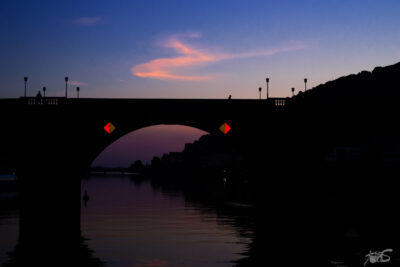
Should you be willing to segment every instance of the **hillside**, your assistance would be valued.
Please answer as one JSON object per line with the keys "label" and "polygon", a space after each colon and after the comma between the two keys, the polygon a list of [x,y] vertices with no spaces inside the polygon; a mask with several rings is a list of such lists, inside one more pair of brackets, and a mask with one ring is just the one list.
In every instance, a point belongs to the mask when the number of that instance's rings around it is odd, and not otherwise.
{"label": "hillside", "polygon": [[336,79],[317,86],[305,92],[300,93],[293,98],[295,99],[304,98],[310,100],[306,102],[314,102],[335,104],[338,105],[343,103],[357,101],[356,103],[363,101],[375,101],[379,99],[389,98],[389,100],[400,97],[400,88],[399,84],[400,70],[400,62],[393,65],[382,67],[376,67],[372,72],[368,71],[362,71],[357,74],[353,74]]}

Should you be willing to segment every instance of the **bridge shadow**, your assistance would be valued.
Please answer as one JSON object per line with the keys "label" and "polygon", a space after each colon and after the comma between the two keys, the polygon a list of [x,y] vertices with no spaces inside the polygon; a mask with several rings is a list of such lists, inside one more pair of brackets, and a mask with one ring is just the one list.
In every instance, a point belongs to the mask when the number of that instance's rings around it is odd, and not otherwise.
{"label": "bridge shadow", "polygon": [[[94,251],[90,249],[86,243],[86,239],[81,235],[80,220],[80,179],[75,176],[57,173],[49,174],[43,173],[39,175],[32,174],[19,177],[22,182],[21,187],[19,227],[19,234],[17,244],[12,252],[8,252],[8,260],[1,266],[103,266],[104,262],[94,256]],[[68,182],[64,182],[70,180],[74,180],[74,183]]]}

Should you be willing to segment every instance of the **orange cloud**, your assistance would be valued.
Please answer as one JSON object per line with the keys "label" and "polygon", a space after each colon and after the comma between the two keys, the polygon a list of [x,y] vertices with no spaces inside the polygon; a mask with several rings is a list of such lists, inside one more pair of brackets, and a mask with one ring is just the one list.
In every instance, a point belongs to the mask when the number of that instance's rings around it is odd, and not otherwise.
{"label": "orange cloud", "polygon": [[[273,55],[279,53],[306,48],[307,46],[301,43],[297,43],[293,42],[288,45],[275,48],[266,49],[234,54],[226,53],[213,53],[195,48],[186,44],[174,37],[166,42],[163,46],[174,49],[179,56],[168,58],[159,58],[143,64],[137,65],[131,68],[131,73],[139,77],[161,79],[179,80],[196,81],[207,80],[214,77],[210,75],[202,76],[184,75],[175,73],[177,69],[187,68],[206,65],[223,60],[232,59],[240,59],[252,57]],[[194,37],[199,38],[199,34]]]}
{"label": "orange cloud", "polygon": [[164,46],[174,49],[177,53],[183,55],[178,57],[170,58],[162,58],[153,60],[147,63],[142,64],[135,66],[131,68],[131,72],[135,75],[139,77],[152,78],[164,79],[183,80],[188,80],[195,81],[209,79],[209,76],[191,76],[179,75],[172,73],[172,69],[182,67],[187,67],[204,65],[204,64],[216,61],[216,58],[211,55],[195,49],[191,48],[187,45],[177,40],[172,39]]}

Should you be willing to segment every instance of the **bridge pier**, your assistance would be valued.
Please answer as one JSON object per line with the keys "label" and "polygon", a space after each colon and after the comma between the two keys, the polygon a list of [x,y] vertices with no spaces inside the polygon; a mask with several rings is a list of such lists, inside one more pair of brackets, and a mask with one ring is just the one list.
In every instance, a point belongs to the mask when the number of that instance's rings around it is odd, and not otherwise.
{"label": "bridge pier", "polygon": [[21,203],[20,242],[25,242],[34,241],[38,239],[43,239],[43,233],[45,238],[49,238],[49,242],[61,239],[68,239],[80,237],[80,198],[81,178],[58,173],[35,173],[25,174],[19,176],[22,188]]}
{"label": "bridge pier", "polygon": [[11,252],[9,262],[4,266],[21,266],[36,265],[35,263],[41,266],[71,266],[85,264],[81,266],[101,266],[100,260],[93,257],[92,252],[85,244],[81,232],[81,173],[76,171],[59,171],[64,169],[58,169],[53,167],[44,169],[35,168],[31,165],[32,168],[27,168],[17,173],[21,186],[20,224],[18,242],[13,252]]}

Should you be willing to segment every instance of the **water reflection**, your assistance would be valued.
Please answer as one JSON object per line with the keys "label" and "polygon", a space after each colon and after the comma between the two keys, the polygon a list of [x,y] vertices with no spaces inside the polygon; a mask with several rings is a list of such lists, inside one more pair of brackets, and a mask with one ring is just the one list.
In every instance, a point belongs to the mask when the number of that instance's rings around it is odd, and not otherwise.
{"label": "water reflection", "polygon": [[[56,181],[44,178],[46,182],[39,185],[28,181],[21,190],[21,196],[17,193],[11,201],[1,201],[0,216],[0,233],[4,233],[0,243],[0,259],[4,266],[103,266],[174,266],[231,266],[242,257],[251,241],[253,221],[250,215],[253,208],[237,205],[237,203],[225,203],[211,196],[216,194],[210,188],[201,195],[197,189],[192,192],[169,185],[146,181],[132,177],[91,177],[78,184],[63,183],[61,179]],[[86,240],[83,236],[91,238]]]}
{"label": "water reflection", "polygon": [[15,245],[16,241],[18,237],[18,231],[19,207],[19,193],[10,191],[0,190],[0,263],[6,262],[7,257],[6,252],[12,250]]}
{"label": "water reflection", "polygon": [[71,183],[61,177],[57,181],[53,176],[43,176],[39,178],[31,177],[23,183],[12,189],[2,193],[2,195],[13,195],[16,196],[6,201],[2,198],[0,213],[0,224],[5,223],[6,229],[0,227],[7,241],[1,240],[2,249],[0,258],[3,262],[2,266],[102,266],[103,262],[93,255],[93,251],[86,245],[86,241],[80,231],[80,216],[79,200],[80,181],[76,179]]}
{"label": "water reflection", "polygon": [[83,181],[81,190],[87,190],[90,197],[87,207],[82,209],[82,228],[84,233],[92,239],[88,243],[109,266],[232,266],[236,260],[241,258],[251,240],[252,232],[249,211],[242,207],[223,205],[212,199],[209,194],[203,194],[208,201],[203,203],[195,197],[179,188],[168,188],[133,177],[129,179],[123,178],[98,177]]}
{"label": "water reflection", "polygon": [[186,183],[174,183],[167,177],[152,178],[135,176],[121,177],[101,176],[65,184],[60,180],[46,180],[45,186],[27,182],[28,191],[22,189],[22,196],[17,192],[2,192],[0,204],[0,261],[5,261],[2,266],[29,266],[37,264],[44,266],[100,266],[104,264],[108,266],[296,266],[307,262],[308,266],[362,266],[368,252],[392,248],[390,266],[398,266],[400,259],[398,218],[395,212],[399,199],[395,188],[385,187],[381,194],[349,187],[318,185],[319,191],[305,190],[313,187],[306,185],[296,185],[293,181],[291,187],[287,187],[285,182],[269,182],[269,187],[261,187],[253,193],[261,198],[256,208],[237,195],[227,192],[224,184],[205,185],[188,178]]}

